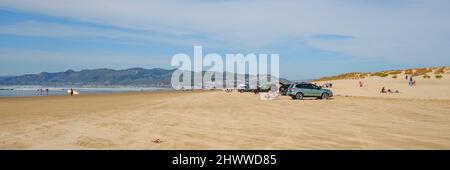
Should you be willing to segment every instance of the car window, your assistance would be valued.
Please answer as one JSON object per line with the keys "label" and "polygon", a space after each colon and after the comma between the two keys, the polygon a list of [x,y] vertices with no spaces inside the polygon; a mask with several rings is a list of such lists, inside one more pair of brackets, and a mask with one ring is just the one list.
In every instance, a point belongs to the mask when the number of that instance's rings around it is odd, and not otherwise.
{"label": "car window", "polygon": [[304,88],[309,89],[310,87],[309,88],[308,84],[302,84],[302,88]]}
{"label": "car window", "polygon": [[314,89],[318,89],[318,86],[313,84],[311,84],[312,88]]}
{"label": "car window", "polygon": [[299,84],[299,88],[304,88],[302,89],[309,88],[307,84]]}
{"label": "car window", "polygon": [[295,86],[297,87],[295,88],[303,88],[302,85],[303,84],[299,84]]}

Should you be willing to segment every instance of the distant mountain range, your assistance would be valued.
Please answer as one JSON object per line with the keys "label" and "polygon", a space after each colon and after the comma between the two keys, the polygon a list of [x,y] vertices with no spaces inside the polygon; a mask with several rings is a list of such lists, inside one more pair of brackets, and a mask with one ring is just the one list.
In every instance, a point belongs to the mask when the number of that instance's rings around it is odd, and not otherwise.
{"label": "distant mountain range", "polygon": [[62,72],[51,73],[45,72],[38,74],[29,74],[18,76],[10,76],[0,77],[0,85],[40,85],[53,86],[76,85],[85,86],[89,85],[96,86],[121,85],[149,86],[154,87],[168,87],[170,84],[171,76],[174,70],[168,70],[156,68],[152,69],[136,68],[132,68],[123,70],[103,69],[93,69],[77,71],[69,70]]}
{"label": "distant mountain range", "polygon": [[[170,70],[155,68],[151,69],[137,68],[133,68],[121,70],[108,69],[104,68],[102,69],[90,69],[78,71],[68,70],[64,72],[59,72],[53,73],[43,72],[39,74],[27,74],[19,76],[6,76],[0,77],[0,85],[32,85],[55,86],[131,86],[160,87],[171,87],[171,80],[172,74],[176,69]],[[283,82],[289,82],[285,79],[279,79]],[[246,75],[247,79],[249,76]],[[256,76],[251,76],[253,78]]]}

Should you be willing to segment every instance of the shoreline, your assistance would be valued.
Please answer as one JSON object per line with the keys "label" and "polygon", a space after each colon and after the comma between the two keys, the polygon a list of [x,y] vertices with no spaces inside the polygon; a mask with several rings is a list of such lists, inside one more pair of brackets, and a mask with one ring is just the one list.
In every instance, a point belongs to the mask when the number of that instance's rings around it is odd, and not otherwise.
{"label": "shoreline", "polygon": [[[221,90],[200,90],[182,91],[176,90],[170,89],[172,90],[164,90],[146,91],[142,92],[134,91],[127,92],[107,93],[88,93],[72,96],[66,94],[56,95],[29,96],[0,96],[0,101],[2,100],[15,99],[13,100],[28,99],[48,99],[53,98],[57,99],[62,98],[62,99],[67,98],[73,98],[96,97],[115,97],[135,95],[143,95],[173,93],[197,93],[218,92],[222,92]],[[368,96],[348,95],[344,95],[338,94],[330,98],[332,100],[335,98],[342,98],[369,99],[390,100],[413,101],[450,101],[450,99],[430,98],[406,98],[399,96],[400,97],[394,96]],[[281,96],[284,98],[290,100],[290,96]],[[313,98],[307,98],[304,100],[316,100]],[[249,92],[248,92],[247,92],[241,94],[245,94],[254,94]],[[232,92],[231,94],[235,93],[239,95],[239,92]],[[388,95],[397,95],[395,94],[385,94]],[[259,95],[258,93],[254,95]],[[301,102],[303,101],[298,101]]]}
{"label": "shoreline", "polygon": [[70,98],[77,99],[88,98],[93,97],[97,98],[102,97],[110,97],[131,96],[140,96],[145,95],[145,96],[154,94],[155,95],[173,94],[188,93],[193,93],[210,92],[206,90],[181,91],[173,90],[156,90],[154,91],[146,91],[142,92],[132,91],[128,92],[106,93],[88,93],[77,95],[72,96],[65,94],[57,95],[53,95],[31,96],[0,96],[0,103],[3,99],[3,101],[12,100],[36,100],[43,99],[41,100],[50,99],[72,99]]}
{"label": "shoreline", "polygon": [[[137,93],[151,93],[165,91],[176,91],[172,89],[167,88],[169,89],[157,89],[153,90],[135,91],[119,91],[113,92],[107,91],[109,92],[98,91],[94,92],[82,93],[76,96],[96,95],[107,94],[118,94]],[[5,98],[19,98],[38,97],[43,97],[62,96],[70,96],[67,92],[63,91],[65,92],[61,92],[61,94],[54,94],[44,95],[46,94],[38,95],[27,95],[19,96],[21,95],[11,96],[0,96],[0,99]],[[74,97],[73,95],[72,97]]]}

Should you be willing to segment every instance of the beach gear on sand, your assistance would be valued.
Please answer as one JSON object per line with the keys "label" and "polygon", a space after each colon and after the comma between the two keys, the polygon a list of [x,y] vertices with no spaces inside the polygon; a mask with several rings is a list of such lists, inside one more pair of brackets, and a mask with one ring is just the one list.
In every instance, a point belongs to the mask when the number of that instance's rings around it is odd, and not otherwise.
{"label": "beach gear on sand", "polygon": [[[73,95],[79,95],[80,93],[74,90],[73,91]],[[71,93],[71,90],[69,90],[71,89],[67,90],[67,92],[70,96]]]}
{"label": "beach gear on sand", "polygon": [[274,100],[278,99],[279,94],[277,93],[269,92],[267,93],[260,93],[260,100]]}

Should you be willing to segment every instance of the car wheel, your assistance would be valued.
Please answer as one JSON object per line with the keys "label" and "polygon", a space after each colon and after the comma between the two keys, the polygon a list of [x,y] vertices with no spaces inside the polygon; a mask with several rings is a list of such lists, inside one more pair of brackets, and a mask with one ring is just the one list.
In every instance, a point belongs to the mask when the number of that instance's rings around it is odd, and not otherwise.
{"label": "car wheel", "polygon": [[321,99],[326,100],[330,99],[329,98],[329,94],[327,93],[323,93],[321,97]]}
{"label": "car wheel", "polygon": [[301,93],[297,93],[295,97],[297,100],[302,100],[303,98],[303,94]]}

